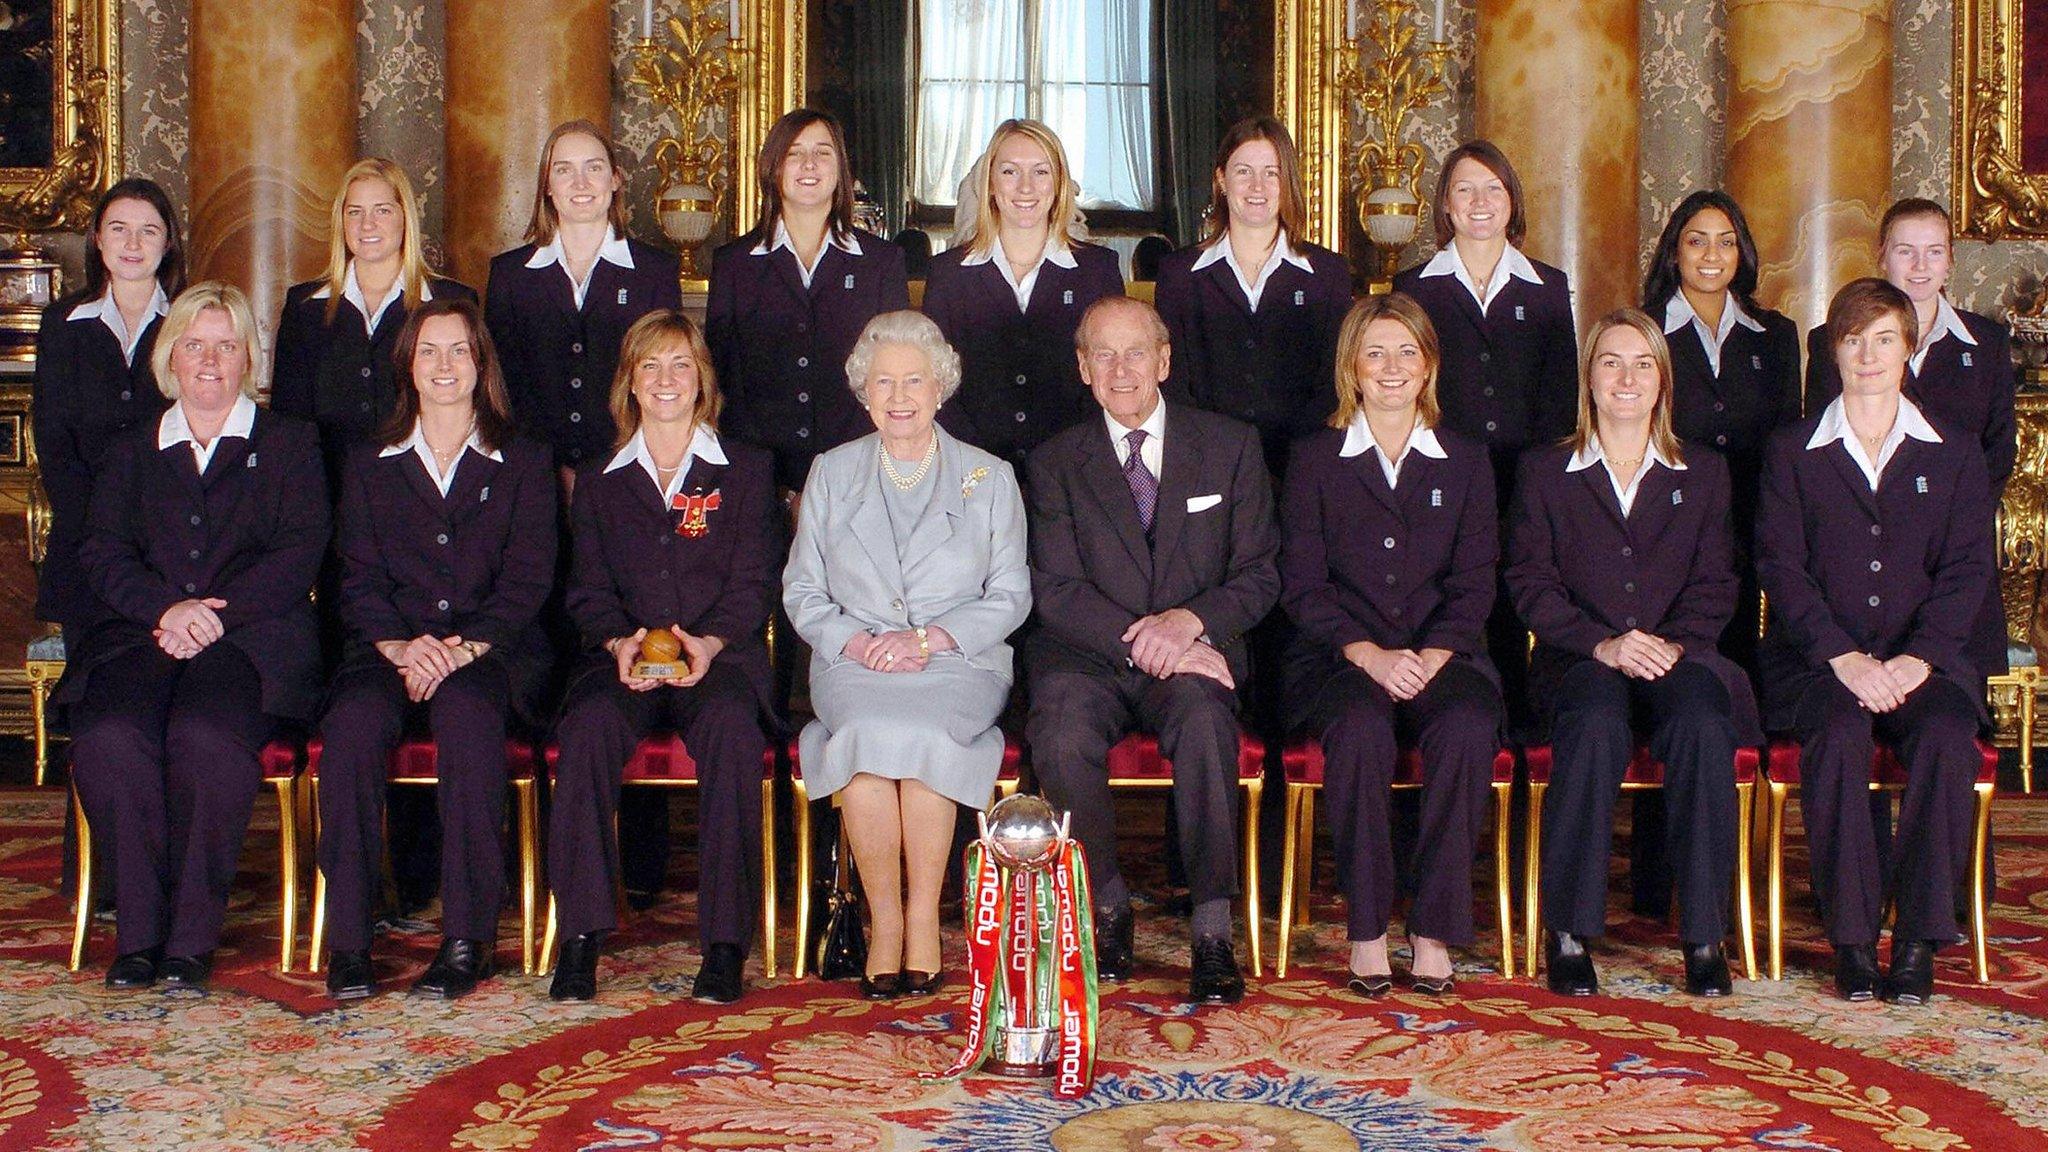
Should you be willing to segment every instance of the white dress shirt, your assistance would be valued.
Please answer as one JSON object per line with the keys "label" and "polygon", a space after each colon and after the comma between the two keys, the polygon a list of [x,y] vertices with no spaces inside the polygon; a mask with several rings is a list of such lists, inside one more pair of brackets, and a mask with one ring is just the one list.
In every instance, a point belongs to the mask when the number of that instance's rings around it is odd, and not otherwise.
{"label": "white dress shirt", "polygon": [[1713,374],[1719,377],[1723,345],[1737,324],[1759,333],[1765,330],[1763,324],[1751,317],[1742,309],[1733,292],[1727,293],[1718,325],[1710,329],[1690,304],[1683,291],[1676,291],[1664,309],[1663,330],[1667,338],[1690,324],[1699,336]]}
{"label": "white dress shirt", "polygon": [[1359,412],[1347,427],[1344,441],[1338,456],[1345,458],[1358,456],[1368,451],[1373,452],[1387,481],[1390,490],[1397,489],[1401,468],[1412,452],[1437,459],[1446,459],[1447,455],[1433,429],[1417,419],[1398,457],[1390,461],[1380,449],[1364,414]]}
{"label": "white dress shirt", "polygon": [[1284,229],[1279,229],[1273,248],[1260,268],[1250,274],[1239,264],[1231,247],[1227,231],[1209,244],[1193,263],[1191,271],[1197,271],[1221,261],[1227,264],[1245,293],[1253,312],[1257,311],[1266,285],[1270,277],[1283,261],[1309,272],[1313,272],[1312,264],[1307,257],[1293,248]]}
{"label": "white dress shirt", "polygon": [[257,411],[256,403],[246,395],[240,395],[231,409],[219,433],[206,445],[200,446],[188,422],[181,402],[173,402],[159,419],[157,446],[159,452],[179,443],[190,445],[199,473],[203,475],[222,440],[229,437],[246,439],[250,436]]}
{"label": "white dress shirt", "polygon": [[421,429],[420,424],[416,419],[412,432],[405,441],[381,449],[379,458],[397,456],[410,451],[416,454],[442,495],[446,497],[450,491],[457,471],[467,451],[474,451],[495,462],[502,462],[503,456],[499,451],[484,449],[474,423],[463,447],[449,466],[445,475],[441,473],[438,462]]}
{"label": "white dress shirt", "polygon": [[807,266],[797,253],[786,225],[778,218],[771,240],[757,244],[749,253],[755,256],[767,256],[777,249],[787,249],[796,260],[803,286],[808,290],[828,248],[837,247],[851,256],[862,256],[862,249],[856,236],[849,230],[843,236],[828,225],[825,242],[821,244],[811,263]]}
{"label": "white dress shirt", "polygon": [[631,270],[634,266],[628,241],[608,225],[604,239],[595,258],[580,280],[571,272],[559,230],[549,243],[538,248],[525,264],[529,268],[542,268],[556,263],[570,279],[575,306],[580,310],[583,306],[588,286],[600,261],[609,262],[619,267]]}
{"label": "white dress shirt", "polygon": [[1909,359],[1910,368],[1916,375],[1920,372],[1933,345],[1943,338],[1952,336],[1964,344],[1974,346],[1978,343],[1962,321],[1957,311],[1945,296],[1938,296],[1935,318],[1929,332]]}
{"label": "white dress shirt", "polygon": [[1147,433],[1140,451],[1142,462],[1156,479],[1160,478],[1163,464],[1163,441],[1166,405],[1163,399],[1156,400],[1152,411],[1137,429],[1128,428],[1104,411],[1103,417],[1116,452],[1119,467],[1127,466],[1130,448],[1126,438],[1133,430]]}
{"label": "white dress shirt", "polygon": [[1483,315],[1511,276],[1538,285],[1544,282],[1531,261],[1511,244],[1505,246],[1501,259],[1496,263],[1488,282],[1482,289],[1457,254],[1456,247],[1452,244],[1439,249],[1418,275],[1423,278],[1448,275],[1456,277],[1467,289],[1478,304]]}
{"label": "white dress shirt", "polygon": [[127,363],[133,367],[135,352],[142,334],[152,317],[161,317],[169,312],[169,300],[159,281],[155,287],[142,324],[131,334],[114,299],[111,285],[98,299],[80,303],[68,314],[67,321],[100,320],[115,335]]}
{"label": "white dress shirt", "polygon": [[1877,490],[1882,471],[1907,436],[1929,443],[1942,443],[1941,437],[1911,400],[1900,397],[1898,414],[1883,440],[1876,461],[1872,461],[1848,421],[1842,398],[1838,396],[1824,410],[1815,431],[1806,444],[1807,450],[1817,450],[1839,440],[1865,476],[1873,493]]}
{"label": "white dress shirt", "polygon": [[962,268],[994,262],[1015,296],[1020,312],[1027,310],[1040,268],[1047,262],[1069,269],[1075,269],[1079,264],[1064,239],[1056,236],[1047,241],[1037,262],[1021,277],[1017,276],[998,236],[985,250],[971,251],[961,259]]}
{"label": "white dress shirt", "polygon": [[[1667,460],[1652,440],[1646,444],[1645,457],[1631,478],[1624,484],[1611,468],[1606,469],[1610,483],[1620,505],[1624,518],[1631,513],[1634,500],[1644,477],[1650,472],[1652,463],[1677,471],[1686,470],[1686,465]],[[1599,437],[1595,434],[1590,437],[1586,447],[1574,453],[1566,468],[1568,474],[1607,463]]]}
{"label": "white dress shirt", "polygon": [[[364,320],[366,334],[373,335],[385,312],[403,296],[403,277],[396,278],[374,310],[367,303],[357,278],[355,261],[348,262],[344,279],[343,298],[355,307]],[[332,296],[331,288],[324,284],[312,294],[311,299],[326,299]],[[430,283],[422,282],[420,302],[425,303],[433,299]]]}
{"label": "white dress shirt", "polygon": [[701,424],[695,427],[692,439],[670,480],[664,485],[656,463],[646,445],[643,432],[638,429],[605,466],[604,472],[609,473],[637,462],[660,491],[665,506],[672,506],[687,473],[691,459],[696,458],[714,465],[726,465],[728,461],[715,432]]}

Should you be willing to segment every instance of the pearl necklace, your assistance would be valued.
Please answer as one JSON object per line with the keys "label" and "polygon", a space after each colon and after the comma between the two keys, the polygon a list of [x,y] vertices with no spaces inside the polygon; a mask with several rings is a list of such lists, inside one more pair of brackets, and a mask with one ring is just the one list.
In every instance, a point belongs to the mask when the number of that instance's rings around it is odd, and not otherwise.
{"label": "pearl necklace", "polygon": [[906,476],[899,473],[892,458],[882,444],[878,440],[878,454],[884,474],[899,491],[910,491],[925,477],[934,462],[936,454],[936,437],[934,433],[922,460],[913,472]]}

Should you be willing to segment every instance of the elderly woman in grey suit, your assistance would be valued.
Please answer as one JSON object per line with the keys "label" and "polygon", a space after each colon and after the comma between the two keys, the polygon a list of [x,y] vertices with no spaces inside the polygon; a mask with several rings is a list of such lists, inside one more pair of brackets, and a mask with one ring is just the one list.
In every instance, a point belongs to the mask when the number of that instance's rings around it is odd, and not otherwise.
{"label": "elderly woman in grey suit", "polygon": [[870,1000],[932,992],[942,983],[938,903],[958,804],[980,809],[988,802],[1000,764],[1004,739],[995,726],[1013,682],[1012,654],[1006,640],[1030,609],[1025,512],[1010,465],[947,434],[934,423],[937,410],[960,385],[960,360],[930,318],[902,310],[875,317],[860,335],[846,365],[848,383],[878,431],[821,455],[811,467],[784,581],[784,604],[792,623],[812,649],[810,696],[817,718],[800,734],[801,763],[812,796],[836,795],[872,917],[868,967],[860,989]]}

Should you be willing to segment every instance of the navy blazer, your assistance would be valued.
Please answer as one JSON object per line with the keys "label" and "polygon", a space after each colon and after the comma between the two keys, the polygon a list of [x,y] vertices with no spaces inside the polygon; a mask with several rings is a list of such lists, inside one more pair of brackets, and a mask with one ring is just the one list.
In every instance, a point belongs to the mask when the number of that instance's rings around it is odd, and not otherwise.
{"label": "navy blazer", "polygon": [[673,253],[630,239],[631,270],[600,259],[593,268],[581,310],[577,308],[570,279],[560,264],[526,268],[537,247],[530,243],[493,257],[487,288],[485,314],[514,409],[522,428],[551,445],[556,464],[572,468],[608,458],[615,436],[608,403],[621,342],[630,325],[651,310],[681,307],[679,260]]}
{"label": "navy blazer", "polygon": [[1826,661],[1854,650],[1885,660],[1902,653],[1917,656],[1966,689],[1982,708],[1983,677],[1966,652],[1973,619],[1994,585],[1991,497],[1982,453],[1974,440],[1932,421],[1943,440],[1937,445],[1906,437],[1883,471],[1875,494],[1841,441],[1810,451],[1805,446],[1820,421],[1817,413],[1774,434],[1767,451],[1756,536],[1760,583],[1769,600],[1769,628],[1758,649],[1767,723],[1775,729],[1790,727],[1801,693],[1817,678],[1834,674]]}
{"label": "navy blazer", "polygon": [[[282,309],[276,338],[270,400],[271,410],[311,421],[319,428],[331,487],[338,492],[342,466],[352,445],[370,439],[395,408],[399,387],[410,385],[410,370],[402,371],[393,362],[397,338],[411,312],[402,296],[382,313],[374,335],[366,331],[364,316],[351,301],[314,296],[327,284],[323,279],[291,286]],[[433,299],[477,299],[475,290],[454,280],[432,278],[427,285]]]}
{"label": "navy blazer", "polygon": [[854,256],[828,242],[809,289],[804,286],[794,254],[779,247],[760,257],[751,254],[762,235],[772,235],[773,224],[720,246],[714,254],[706,316],[706,333],[727,407],[724,422],[729,437],[771,449],[775,455],[775,479],[782,487],[801,489],[814,456],[873,431],[872,422],[847,385],[845,364],[861,331],[874,316],[911,307],[902,248],[862,230],[853,231],[862,255]]}
{"label": "navy blazer", "polygon": [[1592,656],[1597,643],[1636,629],[1683,647],[1686,659],[1704,663],[1727,687],[1740,739],[1753,745],[1763,740],[1747,675],[1717,651],[1717,641],[1733,615],[1737,594],[1730,515],[1730,477],[1727,463],[1715,453],[1690,445],[1683,452],[1684,471],[1648,462],[1628,515],[1624,515],[1604,464],[1567,472],[1574,451],[1562,445],[1533,449],[1521,458],[1505,581],[1519,615],[1536,638],[1529,681],[1535,712],[1546,719],[1552,715],[1557,687],[1567,672]]}
{"label": "navy blazer", "polygon": [[1485,645],[1484,629],[1495,598],[1500,542],[1494,479],[1481,443],[1440,427],[1435,431],[1446,455],[1440,460],[1412,451],[1403,465],[1398,488],[1389,489],[1375,450],[1350,457],[1339,456],[1347,433],[1327,428],[1296,443],[1281,504],[1283,605],[1300,633],[1288,666],[1286,698],[1293,710],[1311,706],[1324,681],[1345,664],[1342,648],[1361,639],[1391,649],[1444,648],[1472,661],[1499,684]]}
{"label": "navy blazer", "polygon": [[1173,349],[1166,390],[1171,399],[1248,422],[1260,430],[1271,469],[1278,475],[1291,440],[1320,426],[1335,408],[1334,367],[1338,332],[1353,300],[1349,266],[1339,254],[1290,236],[1289,244],[1310,261],[1311,272],[1283,260],[1270,274],[1255,312],[1228,261],[1219,260],[1197,272],[1191,270],[1206,248],[1198,244],[1170,254],[1161,260],[1155,291],[1156,306],[1168,329]]}
{"label": "navy blazer", "polygon": [[1149,539],[1100,411],[1042,444],[1030,457],[1029,528],[1033,597],[1041,627],[1029,637],[1033,674],[1051,671],[1122,672],[1131,647],[1121,636],[1137,618],[1180,607],[1200,617],[1208,640],[1224,654],[1241,689],[1250,685],[1250,670],[1245,634],[1271,611],[1280,593],[1271,481],[1256,431],[1237,421],[1179,404],[1167,402],[1155,520]]}
{"label": "navy blazer", "polygon": [[720,445],[730,463],[720,466],[692,457],[679,495],[719,495],[719,507],[706,514],[704,535],[689,538],[677,530],[682,514],[665,507],[655,483],[636,462],[607,472],[602,461],[580,472],[572,505],[573,559],[564,603],[585,647],[585,674],[615,675],[615,661],[601,646],[610,639],[673,624],[693,634],[718,636],[727,644],[716,659],[737,665],[750,678],[765,711],[772,694],[763,630],[779,591],[779,573],[783,556],[768,454],[721,436]]}
{"label": "navy blazer", "polygon": [[[1953,338],[1941,339],[1930,348],[1919,372],[1908,371],[1903,391],[1934,424],[1952,426],[1981,446],[1994,499],[1998,498],[2015,466],[2017,452],[2015,406],[2017,370],[2011,354],[2009,329],[2002,323],[1974,312],[1957,309],[1961,321],[1978,343],[1973,347]],[[1809,332],[1806,395],[1806,413],[1816,415],[1841,392],[1839,373],[1823,325]]]}
{"label": "navy blazer", "polygon": [[345,662],[381,661],[375,643],[429,635],[485,642],[506,662],[524,709],[544,679],[551,654],[538,617],[553,587],[557,549],[556,480],[547,446],[520,437],[501,448],[502,463],[471,449],[462,455],[448,494],[444,498],[415,451],[384,456],[378,443],[359,444],[349,451],[339,500],[337,546],[342,565],[340,614],[351,636]]}
{"label": "navy blazer", "polygon": [[38,573],[35,618],[81,629],[106,612],[91,591],[78,555],[96,479],[109,446],[124,430],[141,423],[153,423],[167,405],[149,366],[161,318],[152,317],[138,339],[132,364],[124,358],[119,340],[97,316],[69,320],[71,311],[91,299],[81,291],[50,304],[42,314],[36,348],[36,368],[30,412],[41,481],[49,500],[51,519],[46,554]]}
{"label": "navy blazer", "polygon": [[1484,312],[1457,276],[1421,276],[1422,264],[1396,274],[1393,289],[1411,296],[1431,318],[1443,357],[1437,380],[1437,394],[1445,428],[1486,444],[1493,452],[1504,501],[1514,455],[1529,445],[1557,441],[1571,434],[1576,426],[1578,387],[1578,350],[1569,283],[1564,271],[1532,259],[1541,285],[1510,276]]}
{"label": "navy blazer", "polygon": [[922,307],[961,357],[961,387],[940,411],[941,425],[958,438],[1013,462],[1056,432],[1097,410],[1080,375],[1074,337],[1082,314],[1098,299],[1123,294],[1124,286],[1116,253],[1094,244],[1072,244],[1076,267],[1069,269],[1044,260],[1040,265],[1027,309],[1019,310],[1013,290],[994,261],[963,267],[966,248],[954,248],[932,258]]}
{"label": "navy blazer", "polygon": [[[1747,556],[1752,531],[1764,446],[1771,432],[1800,418],[1799,345],[1796,324],[1781,314],[1758,306],[1744,311],[1764,327],[1762,333],[1735,323],[1723,344],[1719,376],[1710,366],[1703,341],[1693,323],[1667,337],[1673,365],[1673,430],[1684,442],[1719,452],[1727,459],[1732,482],[1731,505],[1735,527],[1737,555]],[[1661,318],[1661,308],[1652,312]]]}
{"label": "navy blazer", "polygon": [[68,675],[57,697],[68,704],[83,697],[99,664],[156,646],[151,633],[166,610],[184,599],[214,597],[227,601],[218,613],[226,631],[221,641],[243,651],[259,674],[263,712],[293,721],[308,719],[318,699],[321,652],[310,592],[328,542],[330,515],[316,429],[303,421],[259,410],[248,438],[222,437],[203,477],[186,443],[158,450],[156,421],[127,430],[110,449],[92,503],[81,558],[94,591],[113,613],[89,628],[71,657],[83,674]]}

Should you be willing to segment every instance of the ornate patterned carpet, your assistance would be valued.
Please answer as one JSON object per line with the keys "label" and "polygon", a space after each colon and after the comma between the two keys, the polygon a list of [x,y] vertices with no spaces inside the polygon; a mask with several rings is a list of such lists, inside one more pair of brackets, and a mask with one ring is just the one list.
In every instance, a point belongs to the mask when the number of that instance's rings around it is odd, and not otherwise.
{"label": "ornate patterned carpet", "polygon": [[[99,985],[112,933],[100,925],[84,973],[63,970],[70,925],[55,886],[60,833],[58,792],[0,791],[0,1149],[721,1149],[1199,1152],[1349,1149],[2048,1149],[2048,799],[2000,801],[2000,879],[1990,987],[1972,985],[1961,949],[1941,956],[1937,1004],[1921,1011],[1840,1003],[1813,969],[1825,956],[1796,897],[1785,982],[1738,982],[1738,996],[1710,1007],[1671,988],[1677,957],[1657,924],[1616,913],[1618,928],[1597,954],[1607,995],[1575,1003],[1490,971],[1485,937],[1460,971],[1460,995],[1443,1002],[1402,994],[1368,1005],[1329,985],[1344,959],[1336,905],[1324,897],[1285,982],[1267,978],[1235,1009],[1193,1011],[1178,1003],[1186,958],[1178,921],[1159,913],[1140,915],[1141,978],[1106,993],[1096,1090],[1082,1101],[1058,1101],[1044,1084],[978,1076],[959,1084],[921,1078],[953,1054],[965,990],[877,1006],[858,1000],[849,985],[753,979],[745,1001],[720,1011],[684,999],[695,964],[689,900],[678,898],[634,919],[605,963],[599,1001],[569,1008],[547,1002],[544,981],[505,975],[457,1006],[386,994],[344,1011],[329,1007],[314,975],[275,973],[274,838],[253,832],[214,992],[109,993]],[[403,988],[436,943],[430,930],[381,942],[380,979]]]}

